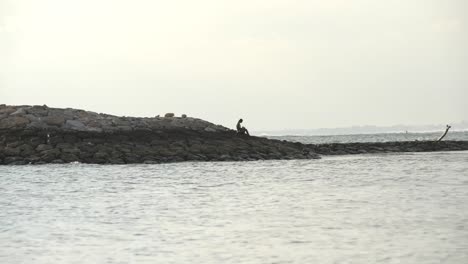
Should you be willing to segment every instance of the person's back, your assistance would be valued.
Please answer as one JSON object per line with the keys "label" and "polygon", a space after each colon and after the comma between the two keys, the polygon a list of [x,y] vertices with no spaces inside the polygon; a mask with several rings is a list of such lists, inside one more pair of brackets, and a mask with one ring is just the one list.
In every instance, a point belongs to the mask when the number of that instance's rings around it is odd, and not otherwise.
{"label": "person's back", "polygon": [[239,132],[242,128],[241,124],[243,121],[244,120],[240,119],[237,124],[236,127],[237,131]]}
{"label": "person's back", "polygon": [[249,134],[248,130],[244,127],[241,126],[241,124],[243,121],[243,119],[240,119],[237,124],[236,127],[238,135],[239,134],[244,134],[249,135]]}

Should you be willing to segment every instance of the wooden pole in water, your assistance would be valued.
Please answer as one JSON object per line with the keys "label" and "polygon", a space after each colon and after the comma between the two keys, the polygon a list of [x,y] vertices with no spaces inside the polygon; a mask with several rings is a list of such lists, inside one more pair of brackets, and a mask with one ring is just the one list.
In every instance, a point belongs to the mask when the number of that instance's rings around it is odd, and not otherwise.
{"label": "wooden pole in water", "polygon": [[451,127],[452,126],[447,125],[446,128],[445,132],[444,133],[437,141],[441,141],[446,135]]}

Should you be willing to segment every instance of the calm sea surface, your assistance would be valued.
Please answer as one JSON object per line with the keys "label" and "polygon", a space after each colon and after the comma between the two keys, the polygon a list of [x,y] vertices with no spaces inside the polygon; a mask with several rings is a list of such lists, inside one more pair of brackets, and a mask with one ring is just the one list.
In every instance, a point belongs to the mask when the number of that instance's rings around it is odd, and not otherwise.
{"label": "calm sea surface", "polygon": [[[280,161],[181,163],[157,165],[114,165],[110,166],[77,164],[30,166],[0,166],[0,263],[264,263],[468,263],[468,151],[453,152],[336,156],[307,161]],[[321,139],[314,137],[302,141],[315,142]],[[329,141],[342,141],[346,140],[335,136]],[[362,139],[355,136],[355,142]]]}
{"label": "calm sea surface", "polygon": [[[314,136],[267,136],[268,138],[277,139],[300,142],[305,143],[312,144],[335,143],[367,142],[376,142],[399,141],[413,141],[436,140],[444,133],[441,132],[433,132],[429,133],[398,133],[376,134],[345,135],[341,135],[337,136],[336,135]],[[450,131],[444,138],[444,140],[461,140],[468,141],[468,131],[463,132],[461,131]]]}

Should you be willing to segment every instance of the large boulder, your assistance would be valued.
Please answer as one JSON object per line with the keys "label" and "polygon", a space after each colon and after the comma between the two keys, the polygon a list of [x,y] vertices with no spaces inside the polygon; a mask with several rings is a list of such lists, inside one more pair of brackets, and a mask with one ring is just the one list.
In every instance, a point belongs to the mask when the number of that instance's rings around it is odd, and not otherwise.
{"label": "large boulder", "polygon": [[27,109],[28,114],[32,114],[31,115],[43,117],[48,115],[49,109],[48,107],[44,105],[45,106],[39,106],[35,105],[37,106],[33,106]]}
{"label": "large boulder", "polygon": [[0,107],[0,114],[6,114],[8,115],[15,112],[16,110],[16,108],[9,106],[2,106],[4,107]]}
{"label": "large boulder", "polygon": [[25,109],[24,108],[20,108],[18,109],[14,112],[9,115],[15,116],[19,116],[26,115],[27,113]]}
{"label": "large boulder", "polygon": [[66,162],[74,162],[79,160],[79,159],[75,154],[71,153],[63,153],[60,155],[60,159]]}
{"label": "large boulder", "polygon": [[20,128],[24,128],[30,121],[27,118],[19,116],[10,116],[6,118],[5,118],[0,121],[0,129]]}
{"label": "large boulder", "polygon": [[212,127],[206,127],[204,130],[204,131],[209,132],[216,132],[216,129]]}
{"label": "large boulder", "polygon": [[41,130],[42,129],[46,129],[50,127],[45,123],[40,121],[33,121],[27,125],[26,128],[29,129],[37,129]]}
{"label": "large boulder", "polygon": [[41,157],[42,160],[46,162],[50,162],[56,159],[60,154],[60,150],[58,149],[51,149],[49,150],[45,150],[40,153]]}
{"label": "large boulder", "polygon": [[80,121],[76,120],[67,120],[64,127],[66,129],[82,131],[84,131],[86,130],[86,126]]}
{"label": "large boulder", "polygon": [[53,116],[48,116],[43,118],[43,120],[47,125],[56,126],[61,126],[65,121],[64,117],[59,115],[51,115]]}
{"label": "large boulder", "polygon": [[41,144],[36,147],[36,151],[41,152],[46,150],[53,149],[53,146],[46,144]]}
{"label": "large boulder", "polygon": [[3,150],[4,155],[7,156],[18,156],[20,154],[21,150],[20,148],[9,147],[5,147]]}

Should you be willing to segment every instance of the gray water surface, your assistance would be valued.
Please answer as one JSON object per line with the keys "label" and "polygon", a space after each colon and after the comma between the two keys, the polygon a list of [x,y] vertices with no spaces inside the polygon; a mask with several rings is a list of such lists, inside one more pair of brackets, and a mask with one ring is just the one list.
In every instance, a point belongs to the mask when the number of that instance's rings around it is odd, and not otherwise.
{"label": "gray water surface", "polygon": [[182,163],[159,165],[113,165],[109,166],[76,164],[31,166],[0,166],[0,263],[458,263],[468,263],[468,152],[460,152],[339,156],[307,161],[279,161]]}
{"label": "gray water surface", "polygon": [[[400,141],[434,141],[440,138],[444,131],[440,132],[416,133],[391,133],[369,134],[332,135],[314,136],[293,136],[295,135],[287,136],[265,136],[269,138],[292,141],[310,144],[342,143],[369,142],[377,142]],[[468,131],[450,131],[444,138],[444,140],[463,141],[468,141]]]}

